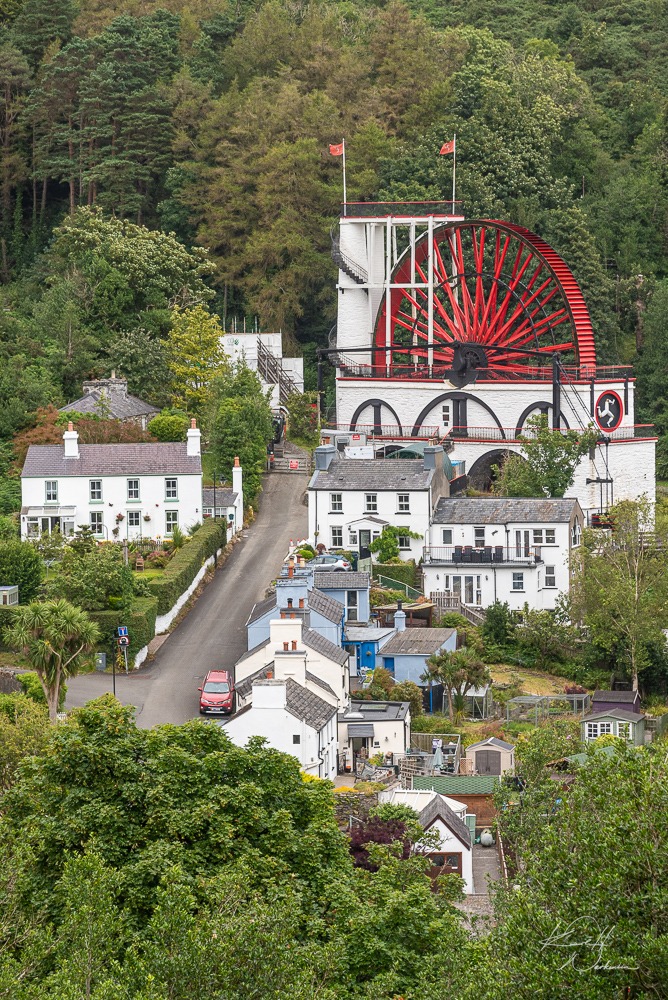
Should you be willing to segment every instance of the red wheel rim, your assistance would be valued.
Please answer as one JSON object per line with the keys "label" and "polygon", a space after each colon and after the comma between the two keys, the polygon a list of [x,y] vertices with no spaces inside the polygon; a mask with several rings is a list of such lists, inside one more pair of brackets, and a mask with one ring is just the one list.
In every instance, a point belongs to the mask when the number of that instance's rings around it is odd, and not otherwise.
{"label": "red wheel rim", "polygon": [[[516,372],[529,365],[541,365],[540,358],[523,350],[544,354],[546,366],[552,354],[559,351],[565,362],[596,367],[596,354],[592,324],[581,290],[567,265],[546,242],[522,227],[494,220],[479,220],[443,225],[434,230],[431,245],[434,272],[433,309],[433,365],[448,365],[452,359],[452,342],[480,343],[485,349],[490,370]],[[386,343],[386,298],[382,303],[376,320],[375,346],[392,352],[393,364],[426,364],[429,358],[428,328],[429,290],[421,289],[391,289],[390,343]],[[429,234],[425,234],[415,242],[415,281],[428,284]],[[409,247],[400,258],[391,277],[392,284],[411,284],[412,255]]]}

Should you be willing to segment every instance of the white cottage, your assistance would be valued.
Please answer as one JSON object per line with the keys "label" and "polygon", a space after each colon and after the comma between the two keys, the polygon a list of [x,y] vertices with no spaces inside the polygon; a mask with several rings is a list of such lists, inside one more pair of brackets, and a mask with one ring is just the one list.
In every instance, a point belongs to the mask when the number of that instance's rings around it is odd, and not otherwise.
{"label": "white cottage", "polygon": [[308,488],[309,510],[309,538],[316,544],[356,551],[363,557],[368,557],[370,544],[382,533],[384,525],[404,527],[420,535],[420,539],[411,539],[407,534],[399,540],[400,555],[407,559],[420,559],[434,508],[440,497],[449,496],[449,484],[444,467],[444,453],[441,446],[425,446],[424,459],[340,459],[333,445],[322,445],[315,450],[316,467]]}
{"label": "white cottage", "polygon": [[244,746],[252,736],[264,737],[272,748],[296,757],[303,771],[316,777],[333,780],[337,770],[337,716],[336,707],[290,677],[277,678],[259,678],[252,683],[252,701],[223,724],[230,739],[238,746]]}
{"label": "white cottage", "polygon": [[379,805],[386,804],[406,806],[414,810],[425,832],[434,831],[438,834],[438,844],[430,848],[428,854],[436,874],[456,873],[463,878],[465,885],[466,894],[474,893],[472,835],[466,820],[467,808],[465,804],[431,790],[390,789],[381,791],[378,797]]}
{"label": "white cottage", "polygon": [[465,604],[487,607],[495,601],[508,602],[511,609],[521,610],[526,602],[533,608],[553,610],[559,595],[569,591],[571,552],[580,545],[584,516],[576,499],[524,499],[489,497],[441,499],[437,505],[424,549],[423,576],[425,593],[450,595]]}
{"label": "white cottage", "polygon": [[213,517],[220,519],[224,519],[227,525],[227,536],[228,540],[235,536],[243,528],[244,510],[243,473],[238,456],[235,457],[232,472],[232,487],[207,487],[202,489],[202,514],[205,519]]}
{"label": "white cottage", "polygon": [[193,420],[185,443],[80,444],[78,434],[71,422],[63,435],[63,445],[32,445],[28,450],[21,476],[22,489],[21,538],[35,537],[59,529],[64,535],[72,534],[78,525],[87,524],[99,540],[170,537],[177,526],[183,530],[202,520],[202,481],[200,431]]}

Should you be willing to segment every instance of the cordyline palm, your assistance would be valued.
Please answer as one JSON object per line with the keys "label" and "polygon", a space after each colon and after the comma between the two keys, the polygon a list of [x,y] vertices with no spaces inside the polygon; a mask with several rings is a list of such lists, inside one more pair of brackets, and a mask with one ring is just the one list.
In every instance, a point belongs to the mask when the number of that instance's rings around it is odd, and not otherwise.
{"label": "cordyline palm", "polygon": [[471,688],[479,687],[489,682],[490,676],[488,668],[473,651],[466,648],[454,651],[443,651],[430,657],[427,661],[428,670],[421,679],[435,681],[443,685],[447,693],[449,717],[450,721],[454,721],[453,694],[463,699]]}
{"label": "cordyline palm", "polygon": [[22,653],[29,661],[39,678],[46,698],[51,721],[56,721],[61,681],[77,674],[80,668],[101,637],[99,630],[84,611],[61,599],[53,601],[37,602],[18,608],[13,617],[13,624],[5,630],[5,642],[12,648]]}

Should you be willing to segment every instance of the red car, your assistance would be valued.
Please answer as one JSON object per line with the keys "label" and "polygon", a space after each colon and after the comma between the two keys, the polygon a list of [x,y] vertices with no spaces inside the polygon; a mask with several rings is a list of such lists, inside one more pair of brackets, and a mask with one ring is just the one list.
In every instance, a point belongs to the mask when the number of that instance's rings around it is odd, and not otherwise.
{"label": "red car", "polygon": [[231,714],[234,709],[234,684],[231,674],[225,670],[210,670],[206,676],[202,686],[198,689],[200,693],[200,714]]}

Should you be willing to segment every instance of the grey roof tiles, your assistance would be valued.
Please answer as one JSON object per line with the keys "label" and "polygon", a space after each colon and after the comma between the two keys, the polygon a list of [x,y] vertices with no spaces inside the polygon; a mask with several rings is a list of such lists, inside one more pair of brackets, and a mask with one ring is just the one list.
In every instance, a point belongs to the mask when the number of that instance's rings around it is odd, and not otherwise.
{"label": "grey roof tiles", "polygon": [[186,443],[122,443],[118,444],[79,444],[79,458],[65,458],[63,445],[31,445],[28,450],[22,472],[22,478],[48,476],[55,478],[64,477],[165,475],[201,475],[201,456],[187,456]]}
{"label": "grey roof tiles", "polygon": [[336,713],[336,707],[331,705],[290,678],[286,682],[286,707],[289,712],[315,730],[321,730]]}
{"label": "grey roof tiles", "polygon": [[310,490],[328,490],[333,492],[367,490],[374,491],[402,491],[428,490],[434,474],[434,469],[424,469],[423,460],[417,459],[337,459],[333,460],[327,470],[315,470],[309,485]]}
{"label": "grey roof tiles", "polygon": [[569,522],[578,502],[574,499],[555,499],[541,498],[529,499],[494,497],[475,498],[463,497],[439,498],[434,513],[433,524],[494,524],[535,522],[540,523]]}
{"label": "grey roof tiles", "polygon": [[429,656],[440,650],[446,641],[457,631],[451,628],[408,628],[401,632],[397,632],[381,649],[381,655],[410,655]]}
{"label": "grey roof tiles", "polygon": [[309,609],[321,615],[330,621],[337,624],[342,621],[344,613],[344,605],[333,598],[326,595],[314,587],[309,593],[307,599]]}

